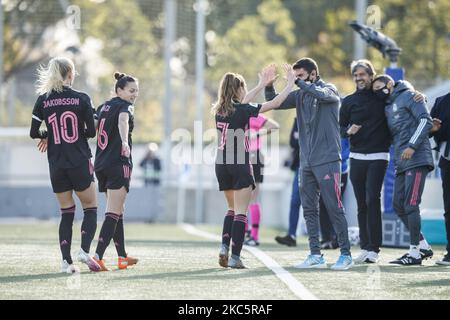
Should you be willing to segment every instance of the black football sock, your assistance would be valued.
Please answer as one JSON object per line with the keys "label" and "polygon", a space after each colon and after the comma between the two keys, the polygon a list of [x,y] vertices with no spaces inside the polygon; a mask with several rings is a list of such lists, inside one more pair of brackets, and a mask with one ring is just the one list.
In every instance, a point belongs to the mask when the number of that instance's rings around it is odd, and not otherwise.
{"label": "black football sock", "polygon": [[232,228],[232,255],[239,257],[242,249],[245,233],[245,226],[247,223],[247,216],[242,214],[237,214],[239,215],[235,215]]}
{"label": "black football sock", "polygon": [[98,242],[96,250],[96,255],[97,253],[99,260],[103,259],[103,255],[111,240],[115,232],[116,226],[120,217],[121,216],[114,213],[108,212],[105,215],[105,219],[102,226],[100,233]]}
{"label": "black football sock", "polygon": [[90,247],[96,231],[97,227],[97,207],[91,208],[84,208],[84,216],[81,227],[81,247],[85,253],[89,253]]}
{"label": "black football sock", "polygon": [[123,214],[122,214],[119,219],[117,223],[117,224],[113,238],[118,256],[126,258],[127,256],[125,249],[124,231],[123,218]]}
{"label": "black football sock", "polygon": [[222,244],[226,245],[229,249],[230,244],[232,228],[234,219],[235,212],[232,210],[228,210],[224,218],[223,226],[222,239]]}
{"label": "black football sock", "polygon": [[61,208],[61,219],[59,227],[59,242],[63,260],[66,260],[69,265],[73,263],[71,256],[72,227],[74,219],[75,211],[75,205],[69,208]]}

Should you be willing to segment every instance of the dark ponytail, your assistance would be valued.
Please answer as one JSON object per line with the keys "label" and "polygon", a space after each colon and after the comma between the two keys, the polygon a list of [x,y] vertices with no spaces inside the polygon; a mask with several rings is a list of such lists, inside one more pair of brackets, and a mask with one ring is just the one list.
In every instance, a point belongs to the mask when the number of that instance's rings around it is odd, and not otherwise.
{"label": "dark ponytail", "polygon": [[114,74],[114,78],[117,80],[115,86],[115,91],[117,94],[117,89],[119,88],[124,89],[126,86],[128,82],[137,82],[137,79],[129,75],[123,74],[125,73],[115,72]]}

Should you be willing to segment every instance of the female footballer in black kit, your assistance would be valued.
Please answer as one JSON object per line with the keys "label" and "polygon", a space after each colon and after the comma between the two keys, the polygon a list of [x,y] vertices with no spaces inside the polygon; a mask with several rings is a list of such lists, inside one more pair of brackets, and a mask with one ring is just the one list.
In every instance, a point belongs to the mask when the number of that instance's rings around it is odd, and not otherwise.
{"label": "female footballer in black kit", "polygon": [[[38,70],[37,92],[40,94],[33,109],[30,133],[31,138],[41,140],[38,146],[40,151],[47,152],[52,189],[56,195],[61,209],[61,219],[59,227],[59,240],[62,257],[62,272],[72,273],[80,271],[73,264],[71,255],[72,229],[75,211],[75,203],[73,197],[74,190],[81,202],[84,212],[84,216],[81,228],[81,248],[77,259],[87,265],[91,271],[100,271],[100,267],[89,255],[90,246],[96,230],[97,218],[97,203],[92,164],[90,159],[92,155],[87,140],[89,138],[95,137],[95,129],[92,104],[89,95],[71,88],[76,74],[74,64],[69,58],[57,57],[50,60],[46,68],[41,66]],[[45,120],[47,130],[38,130]]]}
{"label": "female footballer in black kit", "polygon": [[128,256],[125,250],[123,218],[125,200],[129,189],[131,174],[133,166],[131,153],[132,145],[132,132],[134,127],[133,104],[139,94],[138,81],[131,76],[116,72],[114,76],[116,80],[115,89],[116,96],[103,104],[97,109],[96,116],[98,121],[97,128],[97,145],[95,163],[95,173],[98,180],[99,191],[106,193],[107,201],[105,219],[101,229],[94,259],[100,266],[102,271],[108,271],[103,258],[104,252],[113,238],[118,255],[118,269],[124,269],[137,263],[138,259]]}
{"label": "female footballer in black kit", "polygon": [[[228,210],[224,219],[222,238],[222,244],[219,255],[219,263],[222,267],[245,268],[240,258],[240,254],[243,244],[247,219],[246,215],[252,192],[255,187],[255,183],[249,158],[249,150],[248,131],[250,117],[257,117],[260,112],[265,112],[278,107],[289,94],[295,81],[295,77],[291,66],[285,63],[284,68],[287,79],[287,84],[283,91],[273,100],[262,104],[247,103],[271,81],[271,75],[275,74],[275,65],[267,66],[259,75],[259,83],[255,88],[248,92],[244,78],[240,74],[226,73],[222,78],[218,92],[218,99],[212,109],[218,132],[218,146],[215,169],[220,191],[224,191],[225,196],[228,206]],[[230,241],[232,254],[229,260]]]}

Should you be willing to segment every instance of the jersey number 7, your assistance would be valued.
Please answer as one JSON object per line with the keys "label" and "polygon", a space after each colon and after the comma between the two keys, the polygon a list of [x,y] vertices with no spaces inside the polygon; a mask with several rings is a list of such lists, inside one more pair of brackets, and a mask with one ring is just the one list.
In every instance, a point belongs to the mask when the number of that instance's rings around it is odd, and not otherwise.
{"label": "jersey number 7", "polygon": [[229,123],[223,122],[217,122],[217,125],[218,129],[222,129],[220,143],[218,147],[219,150],[224,150],[224,148],[226,141],[227,132],[229,125]]}

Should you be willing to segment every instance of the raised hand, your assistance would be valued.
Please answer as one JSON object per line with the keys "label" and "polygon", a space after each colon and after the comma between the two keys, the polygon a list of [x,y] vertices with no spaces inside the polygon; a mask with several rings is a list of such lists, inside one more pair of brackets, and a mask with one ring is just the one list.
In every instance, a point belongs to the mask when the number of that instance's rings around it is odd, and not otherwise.
{"label": "raised hand", "polygon": [[285,77],[289,85],[290,84],[294,84],[296,79],[296,75],[294,73],[294,69],[293,71],[292,65],[288,64],[289,63],[284,63],[283,66],[283,68],[285,72]]}
{"label": "raised hand", "polygon": [[258,73],[259,80],[258,85],[258,86],[263,87],[271,85],[275,82],[278,76],[276,73],[276,66],[274,63],[263,68],[260,73]]}
{"label": "raised hand", "polygon": [[276,69],[276,65],[273,63],[269,65],[263,70],[266,72],[267,80],[266,86],[271,85],[276,81],[279,75],[277,74]]}

